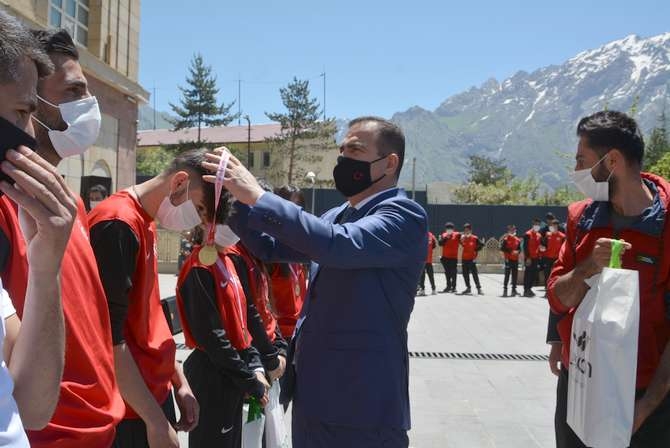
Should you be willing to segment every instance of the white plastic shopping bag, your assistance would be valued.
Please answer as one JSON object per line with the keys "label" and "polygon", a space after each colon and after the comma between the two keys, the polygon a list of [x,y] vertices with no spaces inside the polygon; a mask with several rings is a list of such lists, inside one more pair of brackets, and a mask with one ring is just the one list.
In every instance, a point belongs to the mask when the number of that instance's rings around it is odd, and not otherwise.
{"label": "white plastic shopping bag", "polygon": [[269,391],[269,401],[265,408],[265,436],[266,448],[289,448],[288,436],[285,425],[284,416],[284,410],[282,406],[279,402],[280,392],[280,384],[278,380],[275,380],[272,385]]}
{"label": "white plastic shopping bag", "polygon": [[250,406],[255,406],[248,403],[243,404],[242,427],[242,448],[262,448],[262,443],[265,418],[263,414],[252,411],[253,417],[252,415],[253,420],[249,421]]}
{"label": "white plastic shopping bag", "polygon": [[567,422],[586,446],[596,448],[624,448],[629,446],[632,434],[634,410],[639,323],[639,280],[637,271],[614,268],[604,268],[601,274],[591,277],[587,282],[590,288],[574,315],[571,338],[567,411]]}

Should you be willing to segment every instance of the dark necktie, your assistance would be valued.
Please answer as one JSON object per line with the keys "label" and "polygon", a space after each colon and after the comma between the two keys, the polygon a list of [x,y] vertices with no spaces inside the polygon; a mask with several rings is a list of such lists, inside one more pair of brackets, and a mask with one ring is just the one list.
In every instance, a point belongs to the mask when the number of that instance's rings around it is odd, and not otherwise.
{"label": "dark necktie", "polygon": [[351,206],[348,206],[342,213],[338,221],[341,224],[347,223],[355,212],[356,212],[356,208]]}

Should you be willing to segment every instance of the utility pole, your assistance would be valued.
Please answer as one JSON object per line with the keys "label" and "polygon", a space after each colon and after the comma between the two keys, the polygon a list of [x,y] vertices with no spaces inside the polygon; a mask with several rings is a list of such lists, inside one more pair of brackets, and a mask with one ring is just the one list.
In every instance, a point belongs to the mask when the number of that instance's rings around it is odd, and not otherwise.
{"label": "utility pole", "polygon": [[248,128],[247,152],[247,167],[250,171],[252,170],[251,163],[251,128],[250,119],[249,115],[245,115],[244,118],[247,122]]}
{"label": "utility pole", "polygon": [[326,120],[326,73],[324,68],[323,77],[323,118],[325,122]]}

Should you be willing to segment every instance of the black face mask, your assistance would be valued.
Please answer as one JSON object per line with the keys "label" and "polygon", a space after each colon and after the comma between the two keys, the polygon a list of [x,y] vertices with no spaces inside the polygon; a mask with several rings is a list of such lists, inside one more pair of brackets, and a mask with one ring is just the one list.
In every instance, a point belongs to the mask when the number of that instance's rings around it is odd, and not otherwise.
{"label": "black face mask", "polygon": [[333,176],[337,190],[341,192],[344,196],[348,198],[360,193],[385,177],[385,174],[373,181],[371,178],[371,165],[389,156],[382,157],[371,162],[357,160],[343,156],[339,156],[335,167],[333,171]]}
{"label": "black face mask", "polygon": [[[0,163],[6,159],[6,152],[10,149],[16,149],[20,146],[25,146],[33,150],[37,147],[37,143],[35,139],[13,124],[0,116]],[[10,177],[0,171],[0,180],[4,180],[14,185],[14,180]]]}

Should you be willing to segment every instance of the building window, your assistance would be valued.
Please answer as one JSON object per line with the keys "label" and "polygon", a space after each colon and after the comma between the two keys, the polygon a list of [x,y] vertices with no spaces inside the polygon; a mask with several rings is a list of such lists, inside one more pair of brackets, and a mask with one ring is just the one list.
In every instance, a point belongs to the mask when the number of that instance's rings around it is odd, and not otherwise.
{"label": "building window", "polygon": [[248,164],[249,162],[249,167],[247,168],[253,168],[255,164],[255,153],[253,152],[248,152],[249,159]]}
{"label": "building window", "polygon": [[270,166],[270,153],[269,151],[265,151],[264,153],[263,151],[263,167],[265,168],[269,168]]}
{"label": "building window", "polygon": [[50,0],[50,4],[49,25],[54,28],[62,28],[68,31],[76,43],[86,47],[88,43],[89,5],[89,0]]}

